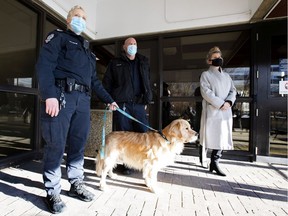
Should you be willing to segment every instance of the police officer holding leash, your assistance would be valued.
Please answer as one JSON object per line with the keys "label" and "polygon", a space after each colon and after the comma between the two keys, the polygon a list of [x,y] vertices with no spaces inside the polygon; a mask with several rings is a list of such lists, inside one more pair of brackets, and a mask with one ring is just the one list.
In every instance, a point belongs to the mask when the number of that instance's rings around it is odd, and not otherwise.
{"label": "police officer holding leash", "polygon": [[[136,39],[131,37],[126,39],[123,45],[123,52],[121,56],[113,59],[110,61],[103,79],[103,85],[115,100],[121,109],[146,125],[148,125],[148,121],[145,109],[147,104],[151,103],[152,97],[152,92],[150,84],[150,68],[148,58],[138,53],[137,52],[137,43]],[[148,128],[139,123],[135,122],[118,112],[113,113],[113,121],[116,131],[123,131],[146,132]],[[130,169],[124,166],[123,174],[129,175],[133,170]]]}
{"label": "police officer holding leash", "polygon": [[[150,67],[148,58],[138,53],[137,52],[137,41],[133,38],[127,38],[123,45],[123,51],[122,55],[111,60],[108,66],[102,82],[104,87],[111,95],[122,109],[140,121],[147,125],[148,121],[146,115],[145,106],[151,102],[152,98],[152,92],[150,84]],[[145,132],[149,129],[142,125],[134,122],[118,112],[113,113],[116,130],[119,131],[126,131]]]}
{"label": "police officer holding leash", "polygon": [[90,125],[90,96],[91,90],[94,90],[99,98],[104,102],[108,104],[111,110],[115,110],[118,106],[103,87],[96,75],[96,57],[89,49],[89,42],[79,35],[85,30],[86,24],[86,14],[82,7],[76,6],[69,11],[67,18],[67,30],[63,31],[57,30],[50,33],[46,39],[41,51],[36,67],[39,83],[39,87],[42,101],[41,118],[42,135],[46,143],[44,148],[43,169],[43,178],[45,187],[47,194],[46,200],[49,208],[52,213],[61,213],[67,207],[60,197],[61,187],[60,183],[61,177],[61,162],[66,145],[67,147],[67,154],[66,167],[68,180],[71,185],[68,195],[82,200],[88,202],[93,200],[94,195],[86,189],[83,182],[84,176],[84,148],[88,137]]}

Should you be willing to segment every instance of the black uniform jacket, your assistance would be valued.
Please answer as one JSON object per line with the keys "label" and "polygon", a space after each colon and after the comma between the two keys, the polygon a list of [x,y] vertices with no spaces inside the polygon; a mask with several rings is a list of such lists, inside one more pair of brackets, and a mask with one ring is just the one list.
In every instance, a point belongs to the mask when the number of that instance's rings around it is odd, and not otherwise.
{"label": "black uniform jacket", "polygon": [[[114,100],[118,103],[135,102],[134,92],[133,87],[133,81],[131,76],[129,59],[123,54],[121,57],[112,59],[109,64],[103,79],[103,85],[110,94]],[[149,104],[152,99],[152,93],[150,83],[150,68],[148,60],[146,57],[137,53],[136,57],[139,62],[139,69],[141,81],[144,88],[144,91],[142,95],[142,99],[140,103],[145,104]]]}
{"label": "black uniform jacket", "polygon": [[105,103],[111,103],[114,101],[108,93],[103,87],[101,81],[97,79],[96,68],[96,56],[89,50],[89,42],[82,37],[69,30],[64,31],[60,30],[55,30],[48,35],[42,48],[36,65],[36,69],[38,77],[41,99],[45,100],[48,98],[58,98],[57,92],[57,88],[55,84],[55,79],[74,78],[77,84],[85,85],[95,91],[97,96]]}

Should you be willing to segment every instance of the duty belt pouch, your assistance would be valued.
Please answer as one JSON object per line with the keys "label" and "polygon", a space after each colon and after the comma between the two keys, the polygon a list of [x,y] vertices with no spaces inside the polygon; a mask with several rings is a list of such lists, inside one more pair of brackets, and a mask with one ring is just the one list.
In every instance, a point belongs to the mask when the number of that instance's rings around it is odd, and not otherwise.
{"label": "duty belt pouch", "polygon": [[72,92],[73,90],[74,85],[75,87],[75,79],[73,78],[66,78],[66,92]]}

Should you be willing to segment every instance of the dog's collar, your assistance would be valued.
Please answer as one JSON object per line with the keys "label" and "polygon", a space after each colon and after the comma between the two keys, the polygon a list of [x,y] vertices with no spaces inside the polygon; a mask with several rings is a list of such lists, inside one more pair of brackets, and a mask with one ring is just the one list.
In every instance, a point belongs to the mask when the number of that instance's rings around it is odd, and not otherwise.
{"label": "dog's collar", "polygon": [[170,144],[170,142],[167,138],[162,132],[162,130],[158,130],[158,132],[162,137],[163,138]]}

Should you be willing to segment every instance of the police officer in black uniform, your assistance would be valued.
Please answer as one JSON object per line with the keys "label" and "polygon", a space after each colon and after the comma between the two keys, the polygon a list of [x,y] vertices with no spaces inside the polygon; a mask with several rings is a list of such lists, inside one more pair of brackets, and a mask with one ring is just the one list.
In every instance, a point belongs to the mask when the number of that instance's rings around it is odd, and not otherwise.
{"label": "police officer in black uniform", "polygon": [[[103,85],[115,100],[119,106],[123,110],[148,126],[148,120],[146,115],[145,106],[151,102],[152,98],[152,93],[150,83],[150,68],[148,58],[138,53],[137,52],[137,41],[133,38],[129,38],[125,40],[123,47],[124,52],[120,57],[112,59],[109,64],[103,79]],[[146,132],[148,128],[128,118],[119,112],[115,112],[113,115],[113,122],[115,125],[115,130],[120,131],[125,131]],[[132,170],[126,168],[123,172],[125,174],[130,174]]]}
{"label": "police officer in black uniform", "polygon": [[90,126],[90,96],[91,90],[94,90],[99,98],[104,102],[108,104],[111,110],[115,110],[118,106],[103,87],[96,75],[96,57],[89,49],[89,42],[79,35],[85,30],[86,24],[86,15],[82,7],[76,6],[69,11],[67,18],[67,31],[55,30],[48,35],[42,48],[40,54],[36,67],[38,76],[40,93],[42,102],[41,117],[41,123],[42,135],[45,142],[43,164],[44,162],[43,178],[45,187],[47,194],[46,200],[49,208],[52,213],[61,213],[67,207],[60,197],[61,187],[60,183],[61,177],[61,169],[60,167],[65,147],[67,152],[66,167],[68,179],[71,185],[68,195],[82,200],[87,202],[93,200],[94,195],[86,189],[83,182],[84,176],[84,148],[88,137]]}

